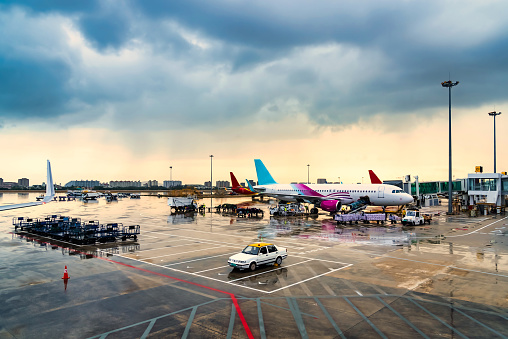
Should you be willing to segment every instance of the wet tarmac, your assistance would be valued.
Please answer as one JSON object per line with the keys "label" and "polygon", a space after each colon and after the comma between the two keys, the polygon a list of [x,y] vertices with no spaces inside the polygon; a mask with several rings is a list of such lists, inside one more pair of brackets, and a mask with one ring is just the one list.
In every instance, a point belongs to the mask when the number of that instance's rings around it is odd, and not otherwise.
{"label": "wet tarmac", "polygon": [[[1,212],[0,218],[0,338],[165,338],[169,337],[282,338],[296,337],[309,338],[398,338],[402,337],[479,338],[508,337],[508,219],[503,216],[435,216],[430,225],[413,227],[385,224],[337,226],[329,215],[323,214],[315,218],[269,218],[268,203],[251,202],[249,198],[214,199],[213,204],[240,203],[265,210],[265,218],[251,219],[213,213],[172,216],[164,198],[142,196],[141,199],[125,199],[109,203],[102,199],[94,203],[72,202],[55,202],[42,206]],[[13,233],[12,218],[22,216],[38,218],[57,214],[98,221],[141,225],[141,235],[136,240],[91,246],[77,246],[31,235]],[[237,271],[227,266],[227,258],[249,243],[262,240],[288,248],[289,255],[281,267],[265,266],[253,272]],[[33,201],[38,194],[21,195],[5,193],[0,195],[0,204]],[[64,266],[68,267],[69,281],[62,280]],[[435,207],[434,212],[447,210]]]}

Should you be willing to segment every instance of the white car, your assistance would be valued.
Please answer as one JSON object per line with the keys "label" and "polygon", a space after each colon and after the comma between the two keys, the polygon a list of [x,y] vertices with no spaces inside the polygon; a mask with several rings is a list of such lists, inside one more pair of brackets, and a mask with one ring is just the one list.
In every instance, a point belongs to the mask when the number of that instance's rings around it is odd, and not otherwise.
{"label": "white car", "polygon": [[283,259],[287,258],[287,249],[270,243],[253,243],[244,248],[242,252],[231,256],[228,260],[228,264],[232,267],[242,269],[250,269],[251,271],[255,270],[257,266],[265,264],[274,264],[281,265]]}

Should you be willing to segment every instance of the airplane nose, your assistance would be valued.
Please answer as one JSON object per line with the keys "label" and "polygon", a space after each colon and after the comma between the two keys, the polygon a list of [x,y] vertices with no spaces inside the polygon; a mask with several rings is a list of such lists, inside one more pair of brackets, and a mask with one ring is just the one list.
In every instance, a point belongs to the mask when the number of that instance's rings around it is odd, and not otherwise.
{"label": "airplane nose", "polygon": [[405,204],[407,204],[412,203],[414,200],[412,196],[408,194],[406,194],[405,200],[404,198]]}

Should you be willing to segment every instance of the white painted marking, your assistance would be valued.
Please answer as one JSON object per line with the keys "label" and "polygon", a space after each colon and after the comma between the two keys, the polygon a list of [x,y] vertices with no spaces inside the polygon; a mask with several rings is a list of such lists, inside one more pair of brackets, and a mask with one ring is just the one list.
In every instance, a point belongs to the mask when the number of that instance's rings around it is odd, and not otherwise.
{"label": "white painted marking", "polygon": [[474,270],[470,269],[462,268],[454,266],[439,264],[428,262],[421,261],[410,259],[396,257],[383,255],[379,256],[395,259],[408,261],[422,263],[430,265],[445,267],[448,267],[460,270],[472,272],[485,274],[503,277],[507,277],[508,279],[508,275],[505,275],[488,272]]}
{"label": "white painted marking", "polygon": [[[141,259],[144,260],[148,260],[163,257],[172,256],[182,254],[197,252],[202,252],[206,250],[204,249],[199,249],[197,250],[188,251],[184,252],[181,252],[170,254],[158,256],[147,258]],[[218,246],[221,247],[228,247],[226,246]]]}
{"label": "white painted marking", "polygon": [[[245,279],[253,276],[254,275],[248,276],[243,278],[230,281],[225,281],[206,276],[201,275],[194,273],[173,268],[167,266],[179,264],[194,261],[206,259],[204,258],[196,259],[184,262],[172,264],[164,266],[156,264],[133,258],[128,257],[118,254],[113,254],[126,259],[140,262],[146,264],[178,272],[185,274],[189,274],[198,277],[227,284],[238,287],[240,287],[267,294],[269,294],[295,286],[300,284],[317,278],[321,276],[329,274],[333,272],[341,270],[348,267],[352,266],[354,264],[346,264],[346,266],[324,273],[315,276],[280,288],[272,291],[266,291],[239,284],[234,282],[238,280]],[[290,265],[285,266],[283,267],[288,267],[296,265],[315,260],[328,262],[339,263],[331,261],[319,259],[308,259],[308,260]],[[262,272],[256,275],[267,273],[276,269],[268,271]],[[231,254],[223,254],[219,256],[229,255]]]}
{"label": "white painted marking", "polygon": [[185,263],[193,262],[202,260],[206,260],[206,259],[218,257],[223,256],[230,255],[238,253],[239,252],[230,252],[232,253],[220,254],[222,255],[211,256],[195,259],[181,262],[165,265],[163,266],[173,266]]}
{"label": "white painted marking", "polygon": [[[335,261],[326,260],[322,259],[314,258],[310,258],[311,260],[315,260],[320,261],[334,263],[344,265],[349,265],[349,263],[346,263]],[[294,255],[291,256],[294,257],[303,258],[307,258],[309,257],[305,257]]]}
{"label": "white painted marking", "polygon": [[[204,270],[195,272],[193,272],[197,274],[213,270],[220,269],[220,268],[229,267],[228,265],[224,266],[221,266],[217,267]],[[220,273],[219,274],[220,276]]]}
{"label": "white painted marking", "polygon": [[357,290],[354,291],[359,295],[362,296],[364,295]]}
{"label": "white painted marking", "polygon": [[160,267],[167,268],[165,269],[171,270],[182,273],[188,274],[207,279],[223,283],[229,284],[235,286],[249,289],[260,292],[267,293],[266,291],[261,290],[254,288],[246,286],[235,284],[228,281],[225,281],[206,276],[199,275],[191,272],[188,272],[169,267],[159,266]]}
{"label": "white painted marking", "polygon": [[[236,237],[246,239],[248,239],[245,241],[250,242],[252,239],[252,237],[245,236],[241,235],[236,235],[229,233],[216,232],[204,231],[197,230],[185,228],[175,228],[169,230],[184,231],[188,231],[202,233],[211,234],[219,236],[224,236],[225,238],[232,237]],[[312,244],[314,243],[309,243],[304,245],[309,246],[313,246],[322,247],[322,245]],[[146,231],[144,233],[156,233],[158,232]],[[230,244],[234,244],[238,245],[238,243],[232,243]],[[206,240],[209,241],[213,241],[215,240]],[[222,242],[220,243],[224,243],[226,242]],[[174,234],[177,236],[179,235]],[[277,245],[277,243],[274,244]],[[284,242],[286,241],[281,241]]]}
{"label": "white painted marking", "polygon": [[[279,267],[274,269],[258,273],[258,274],[249,275],[244,277],[232,280],[229,282],[233,282],[246,279],[263,274],[278,270],[282,268],[283,267]],[[312,261],[312,259],[310,259],[305,261],[289,265],[284,265],[284,268],[290,267],[296,265],[297,265],[310,261]]]}
{"label": "white painted marking", "polygon": [[288,285],[286,287],[280,288],[266,293],[270,294],[284,289],[285,289],[302,283],[308,281],[333,272],[341,270],[348,267],[352,266],[354,264],[348,264],[348,265],[334,270],[330,272],[320,274],[316,276],[306,279],[303,280],[299,282]]}
{"label": "white painted marking", "polygon": [[[135,253],[145,252],[150,251],[157,250],[170,249],[179,247],[184,246],[189,246],[189,244],[181,244],[183,245],[169,246],[165,246],[151,249],[143,250],[137,250]],[[199,243],[203,243],[205,242],[200,242],[196,241]],[[183,241],[187,241],[189,240],[185,240]]]}

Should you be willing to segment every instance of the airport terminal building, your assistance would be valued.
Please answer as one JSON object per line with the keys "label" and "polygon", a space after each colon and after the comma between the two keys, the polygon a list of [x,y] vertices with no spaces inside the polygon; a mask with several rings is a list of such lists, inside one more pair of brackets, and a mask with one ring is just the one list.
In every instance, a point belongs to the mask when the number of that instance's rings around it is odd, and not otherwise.
{"label": "airport terminal building", "polygon": [[506,199],[508,196],[508,176],[501,173],[470,173],[468,176],[468,193],[469,205],[474,205],[478,203],[483,203],[494,204],[497,206],[506,206]]}

